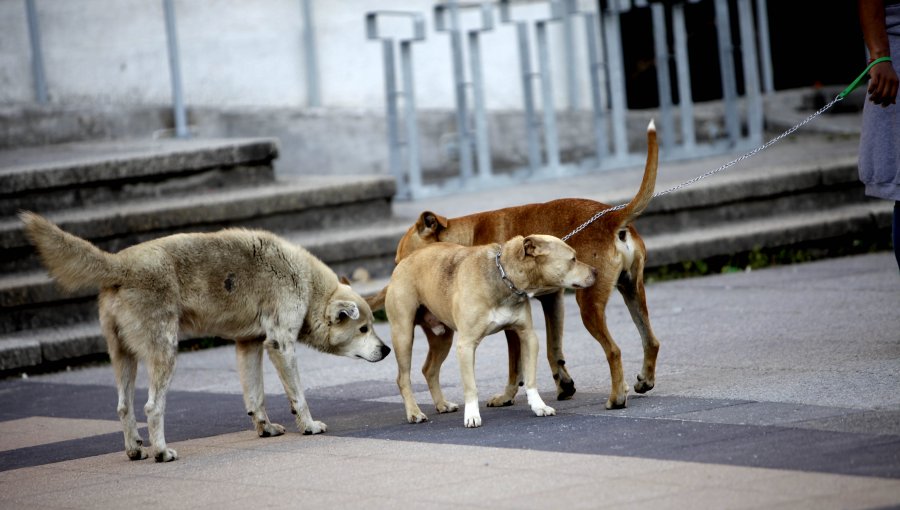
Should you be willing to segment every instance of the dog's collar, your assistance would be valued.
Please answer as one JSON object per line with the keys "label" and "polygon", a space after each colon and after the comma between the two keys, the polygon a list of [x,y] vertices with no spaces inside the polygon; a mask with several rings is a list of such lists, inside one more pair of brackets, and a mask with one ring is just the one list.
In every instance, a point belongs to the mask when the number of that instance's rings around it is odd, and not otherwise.
{"label": "dog's collar", "polygon": [[518,296],[523,298],[527,298],[527,293],[517,288],[505,271],[501,264],[500,259],[501,255],[501,251],[498,251],[495,258],[496,265],[500,273],[501,278],[511,291]]}

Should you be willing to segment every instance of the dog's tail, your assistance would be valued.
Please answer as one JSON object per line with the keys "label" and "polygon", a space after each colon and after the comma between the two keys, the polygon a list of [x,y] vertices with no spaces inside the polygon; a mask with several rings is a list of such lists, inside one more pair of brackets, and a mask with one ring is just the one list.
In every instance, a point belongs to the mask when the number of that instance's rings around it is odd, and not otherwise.
{"label": "dog's tail", "polygon": [[381,291],[376,294],[372,295],[365,296],[364,298],[369,306],[373,312],[384,309],[385,306],[386,294],[389,286],[385,286]]}
{"label": "dog's tail", "polygon": [[625,208],[621,209],[617,214],[620,220],[619,225],[620,229],[632,222],[647,208],[654,194],[658,165],[658,150],[657,135],[654,121],[651,120],[647,129],[647,137],[648,147],[644,173],[640,187],[637,193]]}
{"label": "dog's tail", "polygon": [[51,275],[65,289],[71,291],[86,288],[105,287],[115,285],[119,274],[117,262],[114,255],[101,250],[86,240],[65,232],[45,218],[32,212],[24,211],[19,213],[27,237],[36,248],[41,259]]}

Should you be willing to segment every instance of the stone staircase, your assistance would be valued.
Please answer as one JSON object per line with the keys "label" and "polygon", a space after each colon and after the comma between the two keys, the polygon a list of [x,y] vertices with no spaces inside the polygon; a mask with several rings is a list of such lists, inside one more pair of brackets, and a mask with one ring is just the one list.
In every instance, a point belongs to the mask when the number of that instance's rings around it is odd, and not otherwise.
{"label": "stone staircase", "polygon": [[232,140],[154,140],[74,143],[0,151],[0,294],[0,372],[50,365],[106,352],[97,321],[95,292],[63,293],[46,274],[23,235],[16,213],[20,208],[40,212],[66,230],[113,252],[135,243],[177,232],[213,231],[227,226],[269,229],[307,248],[339,273],[349,275],[360,266],[376,277],[390,275],[396,241],[404,227],[390,219],[394,182],[389,178],[374,176],[318,176],[276,179],[271,165],[278,152],[275,141],[267,139]]}

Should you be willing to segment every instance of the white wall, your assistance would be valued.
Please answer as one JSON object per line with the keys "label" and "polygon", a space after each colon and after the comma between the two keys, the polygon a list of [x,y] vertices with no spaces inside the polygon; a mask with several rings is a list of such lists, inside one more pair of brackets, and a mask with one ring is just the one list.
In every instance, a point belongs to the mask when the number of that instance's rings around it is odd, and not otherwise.
{"label": "white wall", "polygon": [[[188,106],[219,107],[255,106],[304,107],[307,103],[301,0],[175,0],[185,96]],[[171,100],[162,0],[36,0],[41,27],[46,74],[51,102],[59,104],[102,104],[165,105]],[[433,0],[315,0],[313,4],[322,106],[382,111],[384,107],[382,51],[380,42],[366,40],[364,14],[371,10],[409,10],[426,15],[426,41],[414,45],[416,100],[420,108],[453,108],[454,102],[449,34],[434,31]],[[28,103],[34,100],[24,0],[0,0],[0,103]],[[495,29],[482,37],[487,106],[492,109],[519,109],[522,105],[518,47],[514,26],[499,23],[499,12],[495,11]],[[554,88],[557,109],[566,106],[560,26],[551,28],[551,54],[555,55]],[[547,14],[546,2],[517,3],[514,12],[517,19],[532,19]],[[581,108],[589,107],[587,75],[581,71]],[[462,18],[465,26],[477,25],[477,16],[468,13]],[[385,33],[404,32],[406,27],[384,26]],[[532,29],[532,52],[537,53]]]}

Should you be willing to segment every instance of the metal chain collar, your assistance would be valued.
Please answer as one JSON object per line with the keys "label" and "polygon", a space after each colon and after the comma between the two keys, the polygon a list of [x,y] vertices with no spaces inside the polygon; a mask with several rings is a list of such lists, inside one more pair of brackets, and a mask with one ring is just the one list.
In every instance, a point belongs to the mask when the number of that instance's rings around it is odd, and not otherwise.
{"label": "metal chain collar", "polygon": [[[668,189],[655,193],[652,198],[659,197],[676,191],[693,184],[703,179],[723,171],[746,159],[752,157],[778,142],[785,137],[793,133],[829,109],[835,104],[843,99],[844,95],[838,95],[833,100],[805,119],[762,145],[719,167]],[[602,210],[583,223],[571,232],[562,238],[564,242],[580,232],[605,214],[625,208],[628,204],[622,204]]]}
{"label": "metal chain collar", "polygon": [[495,258],[496,265],[499,270],[501,278],[506,284],[513,293],[520,297],[527,297],[527,293],[517,288],[511,280],[505,271],[501,264],[500,259],[501,255],[501,251],[498,251]]}

